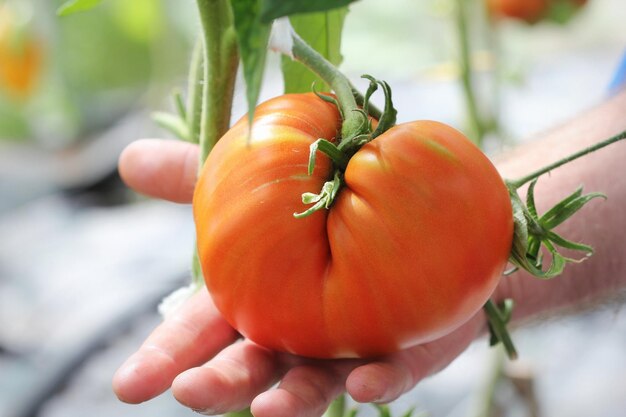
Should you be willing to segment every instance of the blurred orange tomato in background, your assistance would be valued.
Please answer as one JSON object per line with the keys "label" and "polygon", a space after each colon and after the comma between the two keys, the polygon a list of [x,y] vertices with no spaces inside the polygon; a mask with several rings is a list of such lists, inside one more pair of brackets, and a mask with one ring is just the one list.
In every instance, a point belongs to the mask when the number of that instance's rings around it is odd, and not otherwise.
{"label": "blurred orange tomato in background", "polygon": [[42,65],[43,48],[41,39],[37,37],[27,22],[20,21],[8,4],[0,5],[0,93],[4,94],[13,99],[26,99],[32,92],[37,82]]}

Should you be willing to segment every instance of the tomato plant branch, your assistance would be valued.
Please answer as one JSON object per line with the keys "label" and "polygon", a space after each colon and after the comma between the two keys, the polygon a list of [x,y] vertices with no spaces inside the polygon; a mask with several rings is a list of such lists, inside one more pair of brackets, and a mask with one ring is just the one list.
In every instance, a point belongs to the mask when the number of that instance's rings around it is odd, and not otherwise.
{"label": "tomato plant branch", "polygon": [[239,61],[236,38],[234,29],[232,11],[228,0],[197,0],[197,4],[201,21],[204,45],[204,81],[202,114],[200,139],[201,161],[203,162],[214,145],[229,128],[237,66]]}
{"label": "tomato plant branch", "polygon": [[[625,131],[543,167],[524,177],[511,181],[505,180],[510,195],[514,225],[514,234],[509,260],[515,266],[515,270],[520,268],[525,270],[535,277],[541,279],[551,279],[561,274],[568,262],[579,262],[593,253],[593,248],[585,244],[568,240],[556,233],[553,229],[571,217],[590,201],[597,198],[605,198],[604,194],[596,192],[583,195],[580,187],[553,207],[540,216],[536,208],[534,193],[536,182],[540,176],[567,163],[626,138]],[[485,304],[484,309],[488,319],[492,345],[501,342],[512,359],[516,353],[506,326],[511,314],[512,304],[507,299],[501,311],[491,300]],[[583,259],[575,259],[561,255],[559,248],[585,253]],[[524,203],[517,192],[521,187],[530,182]],[[542,246],[550,256],[550,260],[547,266],[543,262]]]}
{"label": "tomato plant branch", "polygon": [[363,128],[363,116],[358,106],[354,95],[352,86],[347,77],[343,74],[331,63],[320,54],[312,48],[294,32],[292,32],[293,42],[292,52],[295,59],[303,64],[314,72],[328,84],[335,93],[341,112],[344,118],[342,126],[342,140],[347,140],[364,133]]}
{"label": "tomato plant branch", "polygon": [[536,179],[542,175],[551,171],[574,160],[621,140],[626,139],[626,130],[614,136],[589,147],[574,153],[560,160],[541,168],[530,174],[515,180],[509,180],[508,182],[513,188],[517,189],[529,182]]}
{"label": "tomato plant branch", "polygon": [[485,133],[484,123],[480,116],[473,84],[472,76],[471,52],[467,22],[467,9],[466,0],[457,0],[456,9],[456,22],[459,45],[461,78],[468,115],[470,119],[472,134],[472,140],[480,147],[482,143]]}
{"label": "tomato plant branch", "polygon": [[[186,121],[188,128],[189,135],[188,140],[194,143],[200,143],[204,89],[204,52],[203,41],[199,38],[196,42],[192,55],[189,74],[188,85],[188,91],[186,115]],[[205,285],[196,244],[194,244],[192,255],[191,269],[192,283],[196,288],[201,288]],[[200,170],[203,159],[201,159],[198,164]]]}
{"label": "tomato plant branch", "polygon": [[200,37],[196,42],[192,55],[188,79],[188,89],[186,111],[186,120],[189,132],[189,140],[193,143],[199,143],[200,141],[202,114],[202,108],[204,77],[204,50],[203,41]]}
{"label": "tomato plant branch", "polygon": [[[516,269],[520,268],[525,270],[535,277],[541,279],[551,279],[561,274],[568,262],[579,262],[593,253],[593,248],[585,244],[568,240],[556,233],[553,229],[571,217],[590,201],[597,198],[605,198],[604,194],[596,192],[583,195],[580,187],[553,207],[540,216],[535,205],[534,189],[537,181],[540,176],[574,160],[626,138],[626,130],[614,136],[561,159],[517,180],[505,181],[510,194],[514,224],[514,235],[509,259]],[[516,353],[506,327],[512,306],[505,303],[503,310],[499,310],[491,300],[483,306],[488,318],[492,344],[502,342],[510,358],[516,357]],[[585,253],[583,259],[574,259],[561,254],[559,248]],[[524,203],[517,192],[521,187],[530,182]],[[550,256],[550,260],[547,266],[543,262],[542,246]]]}
{"label": "tomato plant branch", "polygon": [[506,299],[501,310],[492,300],[488,300],[483,307],[485,314],[487,315],[489,328],[491,335],[491,345],[502,343],[507,355],[510,359],[516,359],[518,355],[507,328],[507,324],[511,317],[512,307],[512,300]]}
{"label": "tomato plant branch", "polygon": [[[230,4],[227,0],[197,0],[202,29],[202,38],[198,40],[193,52],[190,66],[186,120],[189,133],[189,140],[200,145],[200,156],[199,167],[201,167],[211,149],[229,127],[238,59],[237,47]],[[204,282],[196,248],[192,256],[192,284],[199,288]]]}

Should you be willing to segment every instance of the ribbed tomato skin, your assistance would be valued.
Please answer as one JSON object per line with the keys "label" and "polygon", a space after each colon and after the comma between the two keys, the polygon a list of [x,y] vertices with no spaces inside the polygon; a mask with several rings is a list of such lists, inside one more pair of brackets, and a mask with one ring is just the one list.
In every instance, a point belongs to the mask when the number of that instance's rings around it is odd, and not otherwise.
{"label": "ribbed tomato skin", "polygon": [[216,144],[199,176],[193,203],[199,254],[208,290],[225,318],[246,337],[269,348],[318,358],[377,356],[440,337],[461,325],[480,309],[497,284],[509,255],[513,229],[511,207],[505,184],[489,160],[459,132],[438,122],[421,121],[398,125],[364,146],[351,159],[345,173],[345,184],[332,207],[299,220],[291,215],[306,208],[301,201],[302,192],[317,192],[332,173],[327,157],[318,154],[315,174],[306,176],[309,145],[318,138],[334,139],[341,125],[336,108],[313,95],[284,95],[258,106],[249,140],[247,118],[243,118]]}

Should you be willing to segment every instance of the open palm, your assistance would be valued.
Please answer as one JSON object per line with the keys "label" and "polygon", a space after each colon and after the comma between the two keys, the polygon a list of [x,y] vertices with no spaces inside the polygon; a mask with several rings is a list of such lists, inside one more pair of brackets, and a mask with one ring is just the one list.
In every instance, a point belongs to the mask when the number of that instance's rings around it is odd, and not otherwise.
{"label": "open palm", "polygon": [[[484,317],[479,313],[459,329],[443,338],[384,357],[372,359],[315,360],[273,351],[245,340],[223,319],[213,304],[207,291],[201,291],[157,327],[136,352],[119,368],[113,379],[113,389],[121,401],[139,403],[158,396],[170,387],[175,398],[186,406],[205,414],[218,414],[250,407],[256,417],[274,417],[321,416],[336,395],[347,392],[358,402],[390,402],[410,389],[423,378],[445,367],[471,343],[483,329]],[[197,172],[198,146],[180,142],[157,140],[140,140],[130,145],[121,156],[119,166],[120,175],[130,187],[143,194],[180,203],[191,203]]]}

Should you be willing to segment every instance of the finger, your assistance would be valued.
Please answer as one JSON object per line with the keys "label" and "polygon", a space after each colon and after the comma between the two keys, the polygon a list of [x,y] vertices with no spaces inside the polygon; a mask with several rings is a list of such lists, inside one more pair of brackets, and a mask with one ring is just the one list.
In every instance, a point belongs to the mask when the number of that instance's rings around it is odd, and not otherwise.
{"label": "finger", "polygon": [[198,145],[176,141],[152,139],[143,139],[132,143],[125,148],[119,159],[119,172],[121,177],[126,184],[138,192],[149,196],[181,203],[187,203],[191,202],[197,174],[199,153]]}
{"label": "finger", "polygon": [[354,400],[363,403],[385,403],[393,401],[401,395],[414,387],[420,380],[441,370],[449,364],[470,345],[479,333],[484,319],[481,313],[450,334],[442,338],[432,342],[416,346],[381,359],[358,367],[348,376],[346,383],[347,390]]}
{"label": "finger", "polygon": [[211,301],[207,291],[200,291],[176,312],[155,329],[136,353],[131,356],[117,371],[113,379],[113,389],[120,400],[130,403],[139,403],[155,397],[168,389],[176,376],[185,370],[205,362],[236,339],[237,333],[223,320]]}
{"label": "finger", "polygon": [[201,413],[211,415],[221,414],[231,411],[237,411],[248,407],[254,397],[274,384],[281,374],[281,368],[277,358],[277,353],[248,341],[242,341],[226,348],[210,361],[203,366],[191,369],[183,373],[176,378],[172,386],[172,392],[176,399],[186,406]]}
{"label": "finger", "polygon": [[354,367],[354,362],[346,362],[334,364],[328,362],[324,365],[303,365],[297,366],[288,371],[277,388],[263,393],[256,397],[250,406],[254,417],[318,417],[322,415],[336,397],[344,391],[345,381],[348,374]]}

